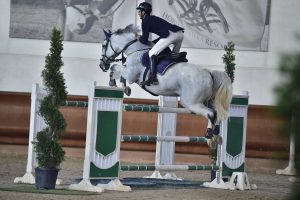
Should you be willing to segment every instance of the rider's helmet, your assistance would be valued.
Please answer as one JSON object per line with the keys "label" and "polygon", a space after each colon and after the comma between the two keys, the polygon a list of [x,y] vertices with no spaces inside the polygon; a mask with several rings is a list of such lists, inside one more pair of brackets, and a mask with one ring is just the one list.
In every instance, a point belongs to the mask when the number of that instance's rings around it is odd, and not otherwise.
{"label": "rider's helmet", "polygon": [[140,3],[138,7],[136,9],[138,10],[145,11],[146,14],[150,14],[152,11],[152,5],[150,3],[146,2],[141,2],[143,3]]}

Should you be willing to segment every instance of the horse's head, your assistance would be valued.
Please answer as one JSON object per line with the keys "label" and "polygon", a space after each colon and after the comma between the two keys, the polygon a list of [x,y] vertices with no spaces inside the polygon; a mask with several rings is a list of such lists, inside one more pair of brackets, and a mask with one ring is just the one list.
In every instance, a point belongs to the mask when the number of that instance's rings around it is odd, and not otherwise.
{"label": "horse's head", "polygon": [[102,44],[102,57],[101,57],[99,66],[102,70],[102,71],[106,72],[109,68],[111,63],[115,61],[115,57],[116,57],[120,54],[116,52],[115,51],[111,44],[111,40],[112,34],[110,30],[108,32],[104,30],[103,30],[105,35],[105,39]]}
{"label": "horse's head", "polygon": [[133,25],[129,25],[124,29],[120,29],[111,34],[111,31],[106,31],[104,30],[105,39],[102,44],[102,57],[101,57],[99,66],[105,73],[109,68],[111,63],[120,60],[115,58],[124,51],[132,44],[136,41],[135,38],[136,30],[137,30]]}

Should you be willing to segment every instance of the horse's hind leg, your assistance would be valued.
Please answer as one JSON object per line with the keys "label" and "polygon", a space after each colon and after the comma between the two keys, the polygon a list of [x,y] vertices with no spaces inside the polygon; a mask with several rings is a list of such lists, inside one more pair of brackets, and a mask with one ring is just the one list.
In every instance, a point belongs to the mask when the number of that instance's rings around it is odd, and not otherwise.
{"label": "horse's hind leg", "polygon": [[208,139],[211,139],[216,142],[216,143],[221,145],[222,143],[222,137],[218,134],[220,134],[220,122],[222,122],[216,119],[218,118],[216,110],[214,108],[214,103],[212,100],[208,102],[208,108],[212,109],[213,112],[213,116],[209,116],[208,114],[209,123],[213,125],[209,126],[213,128],[208,128],[207,132],[205,137]]}
{"label": "horse's hind leg", "polygon": [[223,140],[221,135],[220,134],[220,121],[217,121],[215,125],[213,130],[212,131],[212,140],[218,144],[221,145]]}
{"label": "horse's hind leg", "polygon": [[[221,145],[223,140],[221,135],[220,134],[220,121],[216,121],[214,125],[215,126],[211,126],[214,128],[209,128],[208,127],[207,132],[205,136],[207,139],[210,139],[211,145],[208,146],[212,146],[216,147],[217,144]],[[209,124],[211,124],[211,122],[212,121],[208,120]]]}
{"label": "horse's hind leg", "polygon": [[217,115],[216,111],[207,107],[202,104],[198,103],[200,104],[195,104],[187,106],[186,107],[191,111],[196,114],[201,115],[207,118],[208,120],[207,131],[205,137],[207,138],[207,142],[209,146],[211,149],[215,149],[217,144],[220,139],[217,139],[214,134],[215,126],[217,120]]}

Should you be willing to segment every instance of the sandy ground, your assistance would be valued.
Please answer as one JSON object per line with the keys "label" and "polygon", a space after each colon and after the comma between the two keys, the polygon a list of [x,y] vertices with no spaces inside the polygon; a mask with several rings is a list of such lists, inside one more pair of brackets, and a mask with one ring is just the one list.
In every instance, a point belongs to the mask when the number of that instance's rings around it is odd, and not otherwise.
{"label": "sandy ground", "polygon": [[[40,199],[64,199],[81,200],[106,199],[104,200],[125,199],[141,200],[150,199],[170,199],[174,200],[195,199],[217,199],[228,200],[247,199],[251,200],[266,199],[286,199],[290,194],[292,185],[288,180],[288,176],[283,176],[275,175],[275,169],[284,167],[287,163],[286,161],[259,159],[249,159],[246,160],[247,166],[247,172],[249,177],[250,183],[258,186],[258,190],[244,191],[237,191],[203,188],[202,187],[194,189],[190,188],[151,188],[143,189],[133,188],[133,192],[121,192],[105,191],[104,193],[92,195],[65,195],[43,194],[15,192],[0,191],[0,200],[31,199],[39,200]],[[23,175],[25,171],[27,158],[26,153],[17,154],[8,150],[4,153],[0,150],[0,177],[0,188],[16,186],[13,182],[14,178]],[[64,181],[64,184],[58,188],[66,187],[82,176],[83,159],[81,155],[76,157],[67,153],[66,159],[62,165],[62,169],[59,173],[59,177]],[[209,181],[210,177],[209,172],[201,172],[176,172],[177,176],[185,178],[186,180]],[[151,172],[122,172],[122,177],[141,177],[145,175],[150,175]],[[134,153],[128,152],[121,155],[126,163],[137,157]],[[149,160],[149,155],[144,154],[145,160]],[[181,161],[184,159],[177,159]],[[81,150],[81,154],[84,152]]]}

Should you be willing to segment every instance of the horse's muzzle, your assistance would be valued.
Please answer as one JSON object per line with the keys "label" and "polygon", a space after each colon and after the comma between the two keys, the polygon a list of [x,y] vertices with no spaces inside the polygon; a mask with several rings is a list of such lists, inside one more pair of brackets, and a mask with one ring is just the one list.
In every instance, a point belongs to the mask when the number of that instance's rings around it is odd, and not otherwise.
{"label": "horse's muzzle", "polygon": [[105,72],[109,69],[110,65],[109,63],[103,62],[102,58],[100,61],[99,67],[103,70],[101,71]]}

